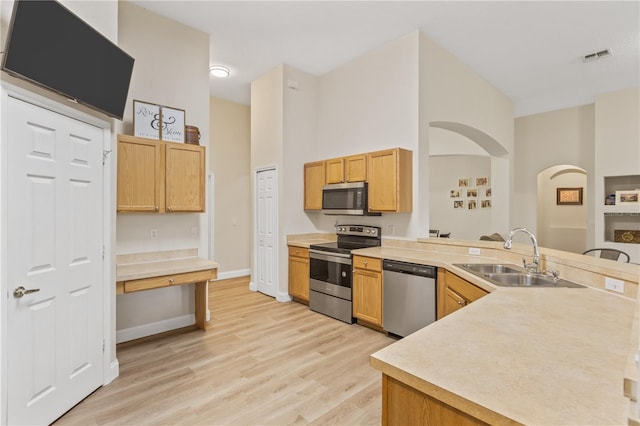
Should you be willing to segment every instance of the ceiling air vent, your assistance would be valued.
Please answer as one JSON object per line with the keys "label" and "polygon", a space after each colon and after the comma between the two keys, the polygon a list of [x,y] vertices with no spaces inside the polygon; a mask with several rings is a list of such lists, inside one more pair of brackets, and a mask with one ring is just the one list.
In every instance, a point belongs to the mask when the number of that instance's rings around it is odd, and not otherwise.
{"label": "ceiling air vent", "polygon": [[584,56],[583,57],[583,62],[588,63],[586,62],[591,62],[599,60],[599,59],[607,57],[611,55],[611,51],[609,49],[606,49],[593,53],[588,54]]}

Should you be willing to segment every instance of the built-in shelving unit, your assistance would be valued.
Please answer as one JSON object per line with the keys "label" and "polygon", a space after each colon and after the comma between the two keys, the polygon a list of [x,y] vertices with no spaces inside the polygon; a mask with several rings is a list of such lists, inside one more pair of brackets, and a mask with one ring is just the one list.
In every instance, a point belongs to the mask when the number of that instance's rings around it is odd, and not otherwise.
{"label": "built-in shelving unit", "polygon": [[[615,230],[622,230],[640,231],[640,204],[629,204],[604,205],[603,209],[604,221],[604,241],[619,244],[638,244],[633,242],[629,243],[619,241],[615,241]],[[606,198],[617,191],[632,191],[640,188],[640,175],[626,175],[622,176],[604,176],[604,187],[605,193],[603,197],[603,203]]]}

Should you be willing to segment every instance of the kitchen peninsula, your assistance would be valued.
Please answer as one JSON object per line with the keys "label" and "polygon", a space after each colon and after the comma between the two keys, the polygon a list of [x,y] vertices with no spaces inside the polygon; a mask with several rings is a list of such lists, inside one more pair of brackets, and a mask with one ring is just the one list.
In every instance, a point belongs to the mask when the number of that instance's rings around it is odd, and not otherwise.
{"label": "kitchen peninsula", "polygon": [[[383,424],[422,423],[428,418],[434,424],[456,420],[468,424],[627,424],[630,401],[623,396],[624,370],[630,353],[638,348],[638,336],[631,335],[636,307],[635,297],[625,297],[592,287],[576,289],[558,288],[498,288],[456,267],[454,263],[496,263],[496,257],[509,256],[495,245],[495,257],[485,258],[454,253],[451,245],[424,244],[428,250],[394,247],[385,247],[362,250],[357,254],[434,265],[452,271],[470,282],[491,292],[488,296],[372,355],[370,364],[383,373]],[[600,270],[604,274],[620,268],[632,277],[637,265],[613,264],[610,271]],[[593,285],[599,278],[583,273],[584,284]],[[547,256],[547,268],[561,269],[562,265],[552,263],[552,256]],[[568,253],[567,266],[573,263],[577,257]],[[626,285],[637,290],[637,280]],[[596,259],[597,269],[607,265]],[[524,245],[521,253],[527,256],[529,248]],[[562,273],[570,274],[570,265]]]}

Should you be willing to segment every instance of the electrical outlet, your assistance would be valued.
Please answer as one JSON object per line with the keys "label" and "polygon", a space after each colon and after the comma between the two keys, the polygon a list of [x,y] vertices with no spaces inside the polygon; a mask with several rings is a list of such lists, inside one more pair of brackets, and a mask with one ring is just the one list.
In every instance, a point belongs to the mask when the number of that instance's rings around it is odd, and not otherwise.
{"label": "electrical outlet", "polygon": [[479,255],[481,254],[481,250],[478,248],[471,248],[471,246],[468,250],[468,254],[473,255]]}
{"label": "electrical outlet", "polygon": [[158,235],[158,230],[156,228],[152,228],[150,231],[150,237],[152,240],[157,239]]}
{"label": "electrical outlet", "polygon": [[390,235],[394,235],[395,231],[395,225],[388,225],[388,234]]}
{"label": "electrical outlet", "polygon": [[613,291],[620,293],[624,293],[624,281],[607,277],[605,277],[605,289]]}

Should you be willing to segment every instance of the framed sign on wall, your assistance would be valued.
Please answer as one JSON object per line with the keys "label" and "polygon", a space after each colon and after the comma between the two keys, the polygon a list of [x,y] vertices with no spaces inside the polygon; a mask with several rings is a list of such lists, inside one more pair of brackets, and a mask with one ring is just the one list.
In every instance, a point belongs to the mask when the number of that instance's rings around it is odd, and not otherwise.
{"label": "framed sign on wall", "polygon": [[583,190],[582,186],[577,188],[557,188],[557,205],[583,205]]}
{"label": "framed sign on wall", "polygon": [[159,140],[160,136],[161,121],[160,106],[155,104],[137,100],[133,100],[133,118],[134,136]]}

